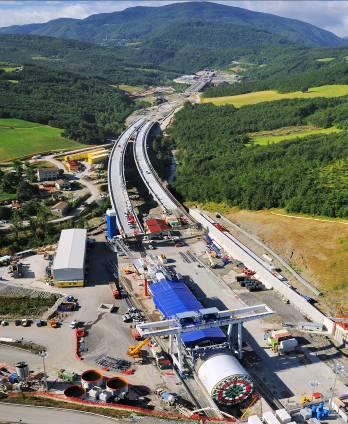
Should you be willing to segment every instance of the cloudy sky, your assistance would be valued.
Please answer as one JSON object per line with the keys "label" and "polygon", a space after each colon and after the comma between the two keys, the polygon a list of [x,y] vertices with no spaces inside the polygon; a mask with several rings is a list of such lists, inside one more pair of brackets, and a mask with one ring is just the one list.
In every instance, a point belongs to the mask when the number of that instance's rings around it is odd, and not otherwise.
{"label": "cloudy sky", "polygon": [[[23,0],[10,1],[2,0],[0,3],[0,27],[18,24],[34,23],[43,22],[60,17],[83,18],[96,13],[115,11],[138,5],[153,6],[158,6],[175,2],[176,1],[124,0],[114,0],[110,1],[100,0],[78,1],[54,1],[56,0],[47,1],[43,0],[39,1]],[[224,0],[219,0],[217,2],[245,8],[252,10],[266,12],[302,20],[326,29],[342,36],[348,35],[348,1],[324,0],[320,1],[292,0],[287,1],[283,0],[272,1],[264,0],[232,0],[228,1]]]}

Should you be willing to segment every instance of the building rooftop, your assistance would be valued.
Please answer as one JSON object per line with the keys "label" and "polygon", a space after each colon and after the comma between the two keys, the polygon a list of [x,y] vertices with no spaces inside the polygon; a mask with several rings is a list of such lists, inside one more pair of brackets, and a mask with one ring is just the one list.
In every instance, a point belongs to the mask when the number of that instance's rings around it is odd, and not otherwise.
{"label": "building rooftop", "polygon": [[[202,305],[188,288],[183,280],[175,281],[163,280],[150,284],[149,288],[153,296],[153,299],[157,309],[159,309],[166,319],[174,318],[178,313],[197,311],[204,309]],[[199,343],[210,341],[217,343],[225,342],[226,337],[220,328],[210,328],[212,329],[198,330],[182,334],[182,339],[186,346],[194,346]]]}
{"label": "building rooftop", "polygon": [[[60,209],[62,210],[69,206],[68,202],[62,201],[60,202],[59,202],[53,206],[52,205],[52,209]],[[65,231],[64,229],[62,232]],[[70,231],[69,229],[68,231]]]}
{"label": "building rooftop", "polygon": [[167,225],[167,224],[164,220],[155,218],[153,219],[149,219],[145,221],[145,225],[149,233],[156,233],[164,231],[170,231],[171,229],[171,227]]}
{"label": "building rooftop", "polygon": [[53,167],[49,167],[37,168],[38,173],[39,172],[58,172],[59,170],[58,168],[51,166]]}
{"label": "building rooftop", "polygon": [[78,268],[82,269],[84,265],[86,247],[87,231],[86,229],[66,229],[61,231],[60,239],[59,240],[55,258],[54,257],[53,269],[57,270],[58,269],[72,268],[74,269]]}

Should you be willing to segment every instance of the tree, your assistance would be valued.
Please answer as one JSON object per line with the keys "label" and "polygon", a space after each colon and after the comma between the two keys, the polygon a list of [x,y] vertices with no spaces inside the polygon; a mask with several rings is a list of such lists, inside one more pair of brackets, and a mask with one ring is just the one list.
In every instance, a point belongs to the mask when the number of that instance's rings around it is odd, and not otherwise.
{"label": "tree", "polygon": [[16,173],[10,172],[6,172],[2,180],[2,187],[5,192],[11,193],[15,193],[20,179]]}
{"label": "tree", "polygon": [[36,182],[37,180],[35,170],[29,165],[30,166],[26,166],[25,170],[26,178],[31,182]]}
{"label": "tree", "polygon": [[23,227],[22,219],[20,214],[19,211],[15,211],[13,214],[11,221],[11,230],[14,234],[15,238],[15,241],[18,241],[19,233],[20,231]]}
{"label": "tree", "polygon": [[9,207],[1,206],[0,207],[0,219],[3,220],[9,220],[11,217],[11,209]]}
{"label": "tree", "polygon": [[19,183],[16,194],[18,200],[28,200],[38,195],[38,187],[31,184],[24,180],[23,180]]}

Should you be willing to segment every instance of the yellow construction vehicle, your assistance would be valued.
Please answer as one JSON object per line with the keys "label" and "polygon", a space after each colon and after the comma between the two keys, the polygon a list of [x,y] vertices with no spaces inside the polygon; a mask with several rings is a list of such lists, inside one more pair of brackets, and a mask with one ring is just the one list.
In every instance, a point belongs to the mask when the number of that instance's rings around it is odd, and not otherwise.
{"label": "yellow construction vehicle", "polygon": [[312,402],[313,398],[313,396],[309,394],[303,394],[300,398],[300,404],[303,406],[307,405],[308,403]]}
{"label": "yellow construction vehicle", "polygon": [[151,338],[146,338],[136,346],[128,346],[128,353],[127,351],[128,356],[132,357],[133,358],[140,358],[141,356],[141,351],[142,347],[143,347],[149,343],[150,339]]}

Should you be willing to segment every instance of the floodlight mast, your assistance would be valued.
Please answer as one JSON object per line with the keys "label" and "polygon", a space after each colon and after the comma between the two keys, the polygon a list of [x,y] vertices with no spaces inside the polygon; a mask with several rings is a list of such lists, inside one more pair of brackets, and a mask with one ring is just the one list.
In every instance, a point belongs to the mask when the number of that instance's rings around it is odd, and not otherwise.
{"label": "floodlight mast", "polygon": [[[137,324],[136,327],[142,337],[154,337],[169,336],[169,353],[181,374],[183,371],[183,343],[181,337],[182,334],[194,331],[228,326],[227,337],[228,347],[232,348],[231,342],[233,325],[238,325],[238,357],[242,360],[242,335],[243,323],[254,320],[266,318],[274,314],[274,311],[265,304],[245,307],[239,309],[219,311],[217,308],[210,308],[176,314],[174,318],[160,321]],[[177,358],[174,351],[174,344],[176,349]]]}

